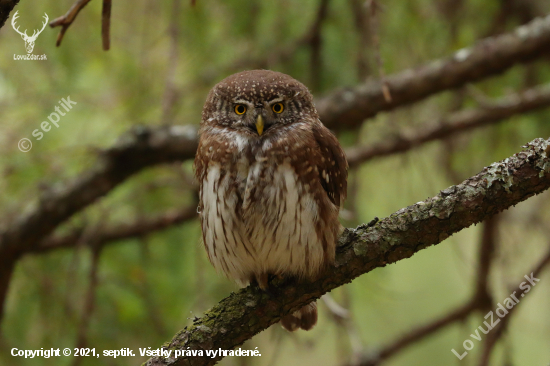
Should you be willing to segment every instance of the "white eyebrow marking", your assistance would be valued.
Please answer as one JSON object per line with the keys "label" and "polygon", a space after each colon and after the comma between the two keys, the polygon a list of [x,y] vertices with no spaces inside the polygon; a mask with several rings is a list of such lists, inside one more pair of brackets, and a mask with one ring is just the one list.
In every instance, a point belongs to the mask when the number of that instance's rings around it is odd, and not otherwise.
{"label": "white eyebrow marking", "polygon": [[279,96],[279,97],[272,99],[268,102],[271,104],[274,103],[281,102],[285,99],[284,98],[283,96]]}
{"label": "white eyebrow marking", "polygon": [[242,99],[233,99],[233,103],[241,104],[245,104],[251,106],[249,105],[253,105],[250,101]]}

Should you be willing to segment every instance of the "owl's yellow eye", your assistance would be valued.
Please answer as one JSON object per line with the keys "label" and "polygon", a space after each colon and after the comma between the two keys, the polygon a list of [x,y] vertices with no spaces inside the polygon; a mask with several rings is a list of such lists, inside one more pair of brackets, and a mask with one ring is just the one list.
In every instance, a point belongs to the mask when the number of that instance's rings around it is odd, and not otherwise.
{"label": "owl's yellow eye", "polygon": [[277,103],[272,106],[272,110],[276,113],[282,113],[284,109],[284,106],[281,102]]}
{"label": "owl's yellow eye", "polygon": [[237,104],[234,109],[236,114],[241,115],[243,115],[246,111],[247,110],[246,106],[241,104]]}

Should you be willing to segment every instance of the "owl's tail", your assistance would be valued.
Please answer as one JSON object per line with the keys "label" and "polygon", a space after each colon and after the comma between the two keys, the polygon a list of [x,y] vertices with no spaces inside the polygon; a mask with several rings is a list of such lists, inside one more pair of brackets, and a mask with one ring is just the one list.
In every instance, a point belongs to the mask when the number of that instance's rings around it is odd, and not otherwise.
{"label": "owl's tail", "polygon": [[280,321],[282,326],[288,331],[295,331],[300,328],[304,330],[309,330],[313,328],[317,322],[317,305],[315,301],[303,307],[299,310],[291,314],[284,316]]}

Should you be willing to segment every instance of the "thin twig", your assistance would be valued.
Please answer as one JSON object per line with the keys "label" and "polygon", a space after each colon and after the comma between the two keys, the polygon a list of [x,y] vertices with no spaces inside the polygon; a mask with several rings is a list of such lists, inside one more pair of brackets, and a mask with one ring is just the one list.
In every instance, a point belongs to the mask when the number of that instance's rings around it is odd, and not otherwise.
{"label": "thin twig", "polygon": [[53,20],[49,25],[53,28],[57,26],[61,26],[62,27],[56,41],[56,46],[59,47],[66,32],[69,27],[73,22],[78,14],[91,0],[77,0],[65,15],[59,17]]}
{"label": "thin twig", "polygon": [[329,310],[331,315],[331,317],[336,324],[338,328],[342,330],[347,336],[351,349],[351,364],[354,365],[358,363],[363,353],[363,343],[361,339],[355,322],[353,318],[353,315],[348,309],[350,305],[350,295],[347,287],[342,287],[341,289],[345,294],[344,299],[345,303],[343,306],[339,304],[332,298],[330,294],[324,294],[321,298]]}
{"label": "thin twig", "polygon": [[111,8],[112,4],[111,0],[103,0],[102,15],[102,42],[103,50],[110,50],[110,30]]}
{"label": "thin twig", "polygon": [[[300,37],[296,39],[291,43],[282,46],[264,55],[255,58],[248,55],[223,68],[229,71],[258,68],[257,69],[269,68],[273,63],[284,63],[296,54],[297,49],[305,46],[309,46],[314,42],[314,38],[318,36],[323,22],[327,14],[328,4],[328,0],[322,0],[314,19],[307,31]],[[210,73],[202,75],[201,80],[209,83],[213,82],[213,78],[220,74],[216,72],[215,74]]]}
{"label": "thin twig", "polygon": [[359,40],[359,46],[357,50],[357,70],[359,79],[363,82],[365,81],[370,73],[370,69],[367,54],[367,50],[369,50],[373,37],[370,30],[371,26],[369,17],[366,10],[367,4],[365,0],[350,0],[350,4],[354,19],[355,26],[357,29]]}
{"label": "thin twig", "polygon": [[380,5],[377,0],[368,0],[367,4],[370,11],[370,20],[369,24],[371,28],[372,39],[372,43],[374,48],[374,53],[377,65],[382,91],[384,98],[387,103],[391,103],[392,99],[388,84],[386,81],[383,60],[381,55],[380,46],[380,39],[378,21],[378,14],[380,9]]}
{"label": "thin twig", "polygon": [[174,82],[176,78],[177,73],[179,45],[179,33],[181,0],[173,0],[171,14],[170,24],[168,28],[169,39],[170,41],[168,61],[165,83],[165,89],[162,101],[162,109],[161,124],[169,124],[173,122],[174,112],[174,108],[178,103],[180,99],[180,93]]}
{"label": "thin twig", "polygon": [[310,33],[307,37],[307,42],[311,50],[310,59],[310,88],[314,91],[320,90],[322,78],[322,59],[321,55],[322,45],[322,40],[321,31],[323,22],[326,18],[328,11],[329,0],[321,0],[318,10],[316,19],[310,31]]}

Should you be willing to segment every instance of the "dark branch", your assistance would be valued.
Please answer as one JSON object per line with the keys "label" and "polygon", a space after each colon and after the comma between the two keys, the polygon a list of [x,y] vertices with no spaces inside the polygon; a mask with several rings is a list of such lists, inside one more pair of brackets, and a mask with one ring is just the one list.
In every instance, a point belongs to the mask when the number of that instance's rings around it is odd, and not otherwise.
{"label": "dark branch", "polygon": [[310,86],[311,90],[315,91],[320,89],[322,77],[322,59],[321,55],[322,41],[321,33],[323,21],[326,19],[328,11],[329,0],[321,0],[317,13],[316,19],[309,33],[305,38],[309,45],[311,51],[310,58]]}
{"label": "dark branch", "polygon": [[102,13],[102,42],[103,50],[110,50],[110,29],[111,9],[112,5],[111,0],[103,0]]}
{"label": "dark branch", "polygon": [[196,130],[193,126],[170,126],[152,130],[142,127],[136,127],[124,136],[111,148],[100,153],[98,160],[93,167],[72,181],[43,192],[35,209],[21,216],[8,225],[5,231],[0,231],[0,321],[3,314],[3,307],[14,265],[18,258],[27,253],[37,251],[40,241],[47,237],[58,225],[111,191],[116,186],[135,173],[149,166],[181,160],[193,159],[197,147]]}
{"label": "dark branch", "polygon": [[[174,210],[149,219],[139,219],[135,222],[116,226],[116,227],[97,230],[92,234],[86,236],[86,244],[103,246],[109,243],[122,240],[140,237],[158,231],[166,229],[168,227],[183,223],[197,217],[197,211],[196,204],[179,210]],[[50,237],[42,241],[31,253],[43,253],[58,249],[74,247],[81,239],[84,233],[90,232],[85,228],[79,228],[70,234],[63,236]]]}
{"label": "dark branch", "polygon": [[358,53],[357,58],[357,66],[358,76],[360,80],[364,81],[370,73],[369,61],[367,56],[369,51],[370,51],[372,40],[370,29],[370,20],[367,11],[366,1],[360,0],[351,0],[349,4],[352,12],[355,25],[359,39]]}
{"label": "dark branch", "polygon": [[385,101],[381,80],[371,81],[355,87],[337,91],[317,101],[317,108],[325,125],[333,130],[351,129],[361,124],[364,119],[372,117],[381,111],[386,111],[421,100],[440,91],[456,88],[469,83],[501,73],[518,63],[524,63],[550,51],[550,14],[544,18],[538,18],[508,34],[484,39],[471,48],[461,50],[446,59],[437,60],[413,70],[407,70],[384,78],[392,98],[391,102]]}
{"label": "dark branch", "polygon": [[373,158],[404,152],[432,141],[446,138],[476,128],[502,121],[514,115],[550,106],[550,86],[531,89],[519,94],[512,95],[478,109],[467,110],[456,112],[438,121],[431,126],[411,136],[402,135],[390,141],[370,146],[351,148],[346,151],[347,156],[350,167],[355,167]]}
{"label": "dark branch", "polygon": [[0,253],[7,255],[19,256],[27,252],[36,250],[38,243],[52,232],[54,228],[80,210],[97,200],[134,173],[146,167],[158,164],[193,158],[197,147],[196,130],[190,126],[173,126],[160,128],[153,130],[137,127],[123,137],[113,147],[100,153],[98,161],[94,167],[70,183],[58,189],[51,189],[43,193],[39,200],[38,207],[28,214],[21,217],[4,232],[0,234]]}
{"label": "dark branch", "polygon": [[56,46],[59,47],[68,28],[73,22],[78,14],[91,0],[77,0],[65,15],[57,18],[50,22],[50,27],[55,28],[53,27],[59,26],[63,27],[58,35],[56,42]]}
{"label": "dark branch", "polygon": [[9,17],[10,12],[12,11],[15,6],[19,3],[19,0],[1,0],[0,3],[0,29],[4,26],[5,22]]}
{"label": "dark branch", "polygon": [[[446,189],[434,197],[400,210],[371,227],[363,225],[351,230],[346,230],[340,239],[335,265],[322,273],[319,279],[312,283],[274,283],[274,295],[270,296],[253,286],[232,294],[221,301],[202,317],[195,320],[192,325],[183,329],[165,346],[172,350],[195,350],[232,349],[279,320],[283,316],[298,309],[327,292],[351,281],[355,278],[376,268],[410,257],[420,250],[441,242],[454,233],[486,219],[550,187],[550,140],[536,139],[527,145],[527,149],[501,162],[492,164],[481,172],[458,185]],[[154,358],[147,361],[148,366],[175,365],[212,365],[222,357],[189,357],[175,359]]]}
{"label": "dark branch", "polygon": [[383,348],[373,356],[369,355],[364,357],[359,364],[361,366],[374,366],[378,365],[383,361],[395,355],[407,347],[417,342],[447,326],[456,322],[465,320],[476,308],[472,302],[468,302],[440,318],[425,325],[416,328],[403,336],[398,338],[393,342]]}
{"label": "dark branch", "polygon": [[179,58],[180,33],[181,7],[181,0],[174,0],[172,4],[170,24],[167,31],[170,40],[167,69],[165,81],[165,87],[164,94],[162,98],[162,111],[161,124],[164,125],[172,124],[175,113],[175,108],[178,104],[181,98],[181,91],[177,88],[175,83]]}

